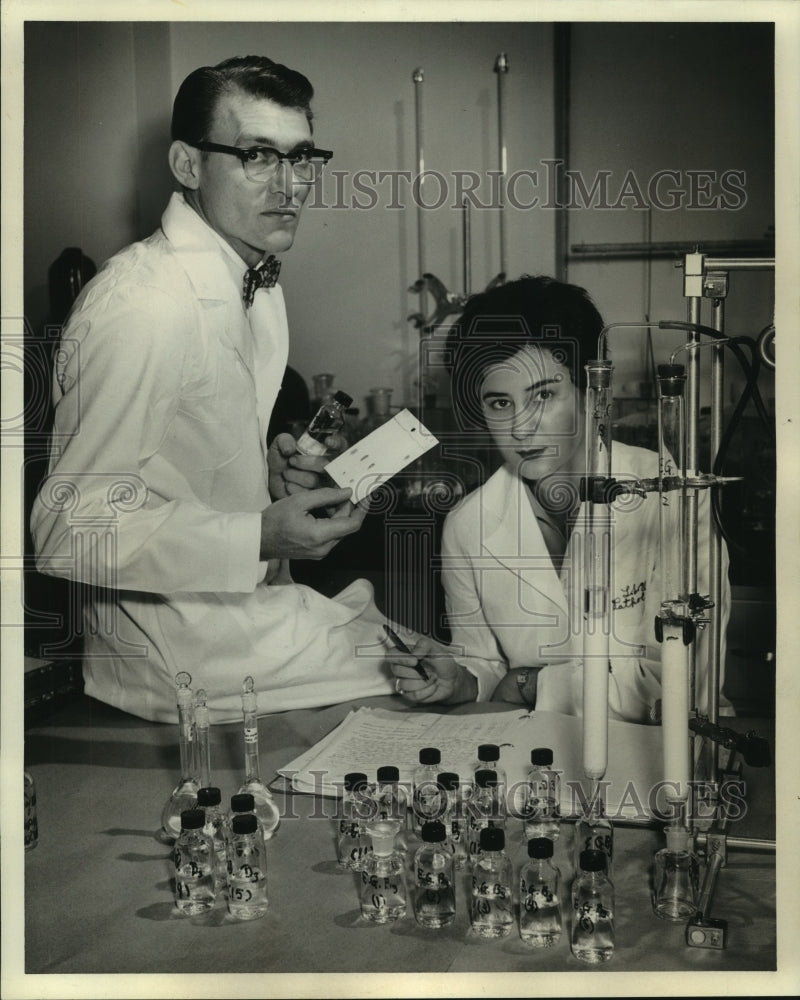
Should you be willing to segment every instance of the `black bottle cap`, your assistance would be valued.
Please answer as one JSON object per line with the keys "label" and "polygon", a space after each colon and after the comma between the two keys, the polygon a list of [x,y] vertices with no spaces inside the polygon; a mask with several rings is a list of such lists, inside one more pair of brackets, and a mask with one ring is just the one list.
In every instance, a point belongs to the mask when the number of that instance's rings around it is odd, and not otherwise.
{"label": "black bottle cap", "polygon": [[191,829],[201,829],[205,823],[205,817],[202,809],[189,809],[181,812],[181,828],[186,830]]}
{"label": "black bottle cap", "polygon": [[238,834],[250,834],[256,832],[258,825],[257,817],[253,814],[239,814],[233,817],[231,825],[233,833]]}
{"label": "black bottle cap", "polygon": [[422,748],[419,752],[419,762],[424,765],[433,765],[441,763],[441,754],[439,749],[427,747],[429,748]]}
{"label": "black bottle cap", "polygon": [[500,756],[499,747],[493,744],[483,744],[478,746],[478,760],[485,762],[494,762],[498,761]]}
{"label": "black bottle cap", "polygon": [[529,857],[534,858],[549,858],[553,856],[553,841],[547,838],[531,838],[527,844],[527,852]]}
{"label": "black bottle cap", "polygon": [[376,774],[378,781],[390,783],[399,781],[399,770],[396,766],[390,765],[386,765],[378,768]]}
{"label": "black bottle cap", "polygon": [[496,771],[488,769],[481,769],[476,772],[475,777],[475,781],[478,786],[482,788],[497,785],[498,776]]}
{"label": "black bottle cap", "polygon": [[580,853],[579,860],[580,868],[585,871],[592,872],[605,871],[607,868],[607,860],[604,852],[596,850],[585,850]]}
{"label": "black bottle cap", "polygon": [[352,791],[359,787],[364,786],[367,782],[367,775],[361,772],[350,772],[344,775],[344,789],[348,791]]}
{"label": "black bottle cap", "polygon": [[424,823],[421,829],[421,836],[423,841],[430,843],[436,843],[445,841],[446,833],[444,824],[438,821],[429,821]]}
{"label": "black bottle cap", "polygon": [[236,793],[231,798],[231,810],[236,813],[252,812],[255,808],[255,803],[254,796],[250,793]]}
{"label": "black bottle cap", "polygon": [[505,846],[505,833],[501,827],[486,827],[480,831],[480,848],[484,851],[496,851],[503,850]]}
{"label": "black bottle cap", "polygon": [[530,758],[532,764],[546,766],[552,765],[553,761],[553,749],[542,747],[531,749]]}
{"label": "black bottle cap", "polygon": [[442,772],[437,777],[437,782],[444,790],[451,791],[457,790],[459,782],[459,775],[454,772]]}
{"label": "black bottle cap", "polygon": [[199,789],[197,795],[197,803],[198,807],[203,807],[219,805],[221,802],[221,792],[218,787],[208,786]]}
{"label": "black bottle cap", "polygon": [[353,400],[351,396],[346,393],[342,391],[337,391],[334,395],[334,400],[342,404],[345,408],[350,406]]}
{"label": "black bottle cap", "polygon": [[657,369],[659,384],[659,390],[662,396],[666,396],[670,397],[682,395],[685,383],[685,370],[683,365],[679,364],[660,364]]}

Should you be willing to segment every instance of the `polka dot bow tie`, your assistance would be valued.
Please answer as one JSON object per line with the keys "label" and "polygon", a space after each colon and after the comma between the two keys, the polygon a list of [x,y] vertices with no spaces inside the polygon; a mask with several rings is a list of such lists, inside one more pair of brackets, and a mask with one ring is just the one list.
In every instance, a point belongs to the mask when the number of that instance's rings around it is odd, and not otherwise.
{"label": "polka dot bow tie", "polygon": [[255,293],[260,288],[271,288],[276,284],[281,268],[281,263],[274,255],[270,255],[259,268],[249,268],[244,274],[243,297],[246,308],[252,305]]}

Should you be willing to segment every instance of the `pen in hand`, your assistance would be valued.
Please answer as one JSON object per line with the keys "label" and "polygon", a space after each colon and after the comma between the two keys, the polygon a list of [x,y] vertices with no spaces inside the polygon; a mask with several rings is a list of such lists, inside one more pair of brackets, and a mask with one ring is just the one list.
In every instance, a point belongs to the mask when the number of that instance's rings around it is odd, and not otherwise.
{"label": "pen in hand", "polygon": [[[386,634],[391,641],[397,648],[401,652],[407,655],[413,656],[415,655],[397,634],[397,633],[386,624],[383,627]],[[426,681],[430,679],[424,668],[420,663],[415,663],[414,668],[421,678]]]}

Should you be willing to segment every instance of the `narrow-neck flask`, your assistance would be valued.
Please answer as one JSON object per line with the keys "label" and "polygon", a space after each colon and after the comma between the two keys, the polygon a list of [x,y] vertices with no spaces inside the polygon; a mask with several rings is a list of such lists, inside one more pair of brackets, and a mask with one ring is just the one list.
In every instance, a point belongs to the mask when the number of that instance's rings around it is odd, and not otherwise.
{"label": "narrow-neck flask", "polygon": [[696,912],[699,887],[699,865],[697,857],[692,848],[691,836],[688,830],[680,828],[676,829],[669,828],[666,832],[666,846],[655,853],[654,866],[654,879],[653,908],[657,916],[666,920],[684,922]]}
{"label": "narrow-neck flask", "polygon": [[183,914],[192,915],[204,912],[212,908],[216,898],[214,867],[215,863],[214,850],[211,839],[203,830],[205,819],[202,809],[192,808],[181,813],[181,828],[173,850],[173,858],[175,877],[175,896],[177,909]]}
{"label": "narrow-neck flask", "polygon": [[204,821],[203,831],[211,838],[215,854],[215,887],[217,892],[224,891],[227,877],[226,820],[221,805],[221,792],[218,787],[206,786],[199,789],[197,795],[197,808],[203,811]]}
{"label": "narrow-neck flask", "polygon": [[366,774],[359,772],[350,772],[345,774],[339,802],[337,849],[338,866],[343,869],[360,871],[366,858],[371,851],[371,842],[367,827],[367,821],[372,812],[373,800]]}
{"label": "narrow-neck flask", "polygon": [[275,834],[280,822],[280,813],[269,790],[260,777],[257,699],[254,689],[253,677],[247,676],[243,682],[242,701],[245,774],[244,781],[238,790],[241,793],[249,793],[254,797],[255,811],[260,823],[265,840],[269,840]]}
{"label": "narrow-neck flask", "polygon": [[558,943],[562,932],[562,922],[559,895],[560,870],[552,862],[554,844],[552,839],[544,837],[530,839],[527,844],[528,863],[523,866],[520,873],[520,937],[529,946],[539,948],[552,947]]}
{"label": "narrow-neck flask", "polygon": [[575,824],[574,858],[576,872],[580,867],[580,857],[583,852],[589,850],[601,851],[605,858],[605,871],[610,879],[613,873],[613,827],[610,819],[606,816],[604,803],[601,795],[594,795],[591,801]]}
{"label": "narrow-neck flask", "polygon": [[181,833],[181,813],[195,806],[199,784],[197,777],[194,707],[193,695],[190,686],[192,677],[188,672],[182,671],[176,674],[178,725],[181,776],[163,808],[161,818],[162,829],[167,838],[174,840]]}
{"label": "narrow-neck flask", "polygon": [[560,831],[560,773],[553,769],[553,751],[549,748],[534,748],[530,753],[531,766],[527,775],[523,813],[523,823],[525,840],[547,837],[554,841],[558,838]]}
{"label": "narrow-neck flask", "polygon": [[325,441],[328,436],[342,429],[345,422],[346,409],[352,404],[352,397],[341,391],[337,391],[330,400],[323,402],[296,443],[297,450],[306,455],[323,456],[327,454],[327,448]]}
{"label": "narrow-neck flask", "polygon": [[483,829],[489,827],[504,828],[504,814],[500,802],[496,771],[483,769],[476,772],[474,792],[466,807],[467,817],[466,831],[467,835],[467,853],[470,862],[474,862],[480,853],[480,834]]}
{"label": "narrow-neck flask", "polygon": [[405,875],[405,858],[397,843],[398,833],[394,823],[384,820],[372,824],[370,830],[372,852],[365,858],[361,872],[361,884],[360,901],[362,917],[370,922],[379,923],[392,922],[405,916],[407,909],[407,889]]}
{"label": "narrow-neck flask", "polygon": [[445,825],[446,835],[446,843],[452,852],[455,869],[459,870],[465,867],[468,859],[467,848],[467,834],[465,826],[465,815],[464,802],[465,792],[458,774],[454,772],[441,772],[437,778],[443,799],[443,812],[442,821]]}
{"label": "narrow-neck flask", "polygon": [[264,837],[254,814],[240,814],[233,817],[229,845],[228,872],[228,910],[237,920],[252,920],[262,917],[268,910],[267,881],[267,855]]}
{"label": "narrow-neck flask", "polygon": [[412,774],[412,822],[413,830],[419,837],[423,826],[427,821],[440,819],[440,792],[437,781],[437,777],[440,770],[441,754],[439,749],[430,747],[420,749],[418,758],[419,764]]}
{"label": "narrow-neck flask", "polygon": [[514,922],[513,905],[513,865],[505,850],[505,834],[503,829],[498,827],[485,827],[480,834],[480,852],[472,868],[470,910],[470,918],[473,932],[481,937],[490,938],[507,937],[510,933]]}
{"label": "narrow-neck flask", "polygon": [[612,882],[605,873],[606,857],[603,851],[585,850],[580,854],[580,867],[572,887],[572,915],[571,948],[572,954],[581,961],[591,965],[609,961],[613,955],[615,942],[614,921],[614,890]]}
{"label": "narrow-neck flask", "polygon": [[439,928],[454,922],[456,912],[455,875],[452,855],[445,843],[445,825],[438,821],[430,821],[423,824],[421,832],[422,844],[415,853],[414,860],[415,891],[414,898],[414,911],[416,920],[422,927]]}

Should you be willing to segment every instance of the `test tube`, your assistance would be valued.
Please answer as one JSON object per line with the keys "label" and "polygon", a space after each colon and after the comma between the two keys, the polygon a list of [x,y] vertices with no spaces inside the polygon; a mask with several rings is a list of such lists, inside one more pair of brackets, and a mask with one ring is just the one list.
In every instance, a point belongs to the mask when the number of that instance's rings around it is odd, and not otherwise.
{"label": "test tube", "polygon": [[609,482],[611,475],[611,413],[612,397],[611,378],[613,366],[610,361],[594,360],[586,363],[587,387],[585,403],[585,431],[587,496],[584,505],[584,593],[585,597],[583,623],[583,766],[586,777],[597,780],[603,777],[607,767],[608,745],[608,696],[610,608],[611,511],[606,494],[598,495],[597,488]]}

